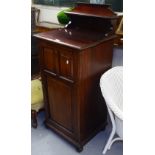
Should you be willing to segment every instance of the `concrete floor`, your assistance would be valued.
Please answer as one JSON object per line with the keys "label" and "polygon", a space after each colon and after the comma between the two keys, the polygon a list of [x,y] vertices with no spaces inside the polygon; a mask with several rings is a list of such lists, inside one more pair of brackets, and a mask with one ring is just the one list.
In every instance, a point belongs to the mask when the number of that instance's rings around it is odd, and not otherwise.
{"label": "concrete floor", "polygon": [[113,60],[112,64],[113,68],[115,66],[123,66],[123,49],[121,48],[114,48],[113,55]]}
{"label": "concrete floor", "polygon": [[[69,143],[65,140],[53,132],[49,129],[46,128],[43,122],[44,120],[44,112],[40,112],[38,116],[38,128],[36,129],[32,128],[31,131],[31,155],[80,155],[102,155],[102,152],[110,133],[111,129],[110,124],[108,125],[104,131],[102,131],[99,133],[90,141],[85,145],[83,151],[80,153],[78,153],[74,147]],[[107,151],[106,155],[123,155],[123,147],[122,142],[117,142],[113,144],[111,149],[108,151]]]}

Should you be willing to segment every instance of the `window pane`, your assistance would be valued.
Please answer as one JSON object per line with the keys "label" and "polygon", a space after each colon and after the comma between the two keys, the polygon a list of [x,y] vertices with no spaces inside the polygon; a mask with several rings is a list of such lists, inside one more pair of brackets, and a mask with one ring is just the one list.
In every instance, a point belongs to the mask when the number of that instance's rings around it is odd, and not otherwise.
{"label": "window pane", "polygon": [[114,12],[115,11],[123,11],[123,0],[33,0],[33,3],[36,4],[48,5],[55,6],[63,6],[70,7],[75,6],[75,3],[78,2],[82,2],[91,3],[89,2],[94,3],[99,3],[99,4],[103,3],[107,4],[111,4],[111,6]]}
{"label": "window pane", "polygon": [[74,6],[76,2],[85,2],[89,3],[90,0],[33,0],[34,4],[41,4],[46,5],[61,6],[70,6],[68,7],[73,6]]}
{"label": "window pane", "polygon": [[106,5],[107,4],[111,4],[111,8],[115,11],[118,11],[123,12],[123,0],[105,0]]}

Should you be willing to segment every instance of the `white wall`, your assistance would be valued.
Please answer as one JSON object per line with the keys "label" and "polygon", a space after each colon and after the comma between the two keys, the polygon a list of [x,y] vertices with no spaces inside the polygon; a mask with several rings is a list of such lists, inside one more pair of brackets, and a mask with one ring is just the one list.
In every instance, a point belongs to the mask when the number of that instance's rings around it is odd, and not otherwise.
{"label": "white wall", "polygon": [[41,22],[49,22],[59,24],[57,18],[57,13],[64,9],[67,9],[64,7],[54,7],[50,6],[36,5],[32,4],[32,7],[36,7],[36,8],[40,9],[40,13],[39,20]]}

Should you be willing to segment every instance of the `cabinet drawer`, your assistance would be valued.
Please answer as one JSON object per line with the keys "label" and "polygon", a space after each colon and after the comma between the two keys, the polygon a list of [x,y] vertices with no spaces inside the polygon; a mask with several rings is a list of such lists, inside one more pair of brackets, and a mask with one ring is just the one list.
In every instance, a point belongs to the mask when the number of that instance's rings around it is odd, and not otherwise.
{"label": "cabinet drawer", "polygon": [[60,59],[59,64],[59,72],[60,76],[65,77],[63,78],[73,79],[73,55],[71,51],[60,51],[59,54],[59,61]]}
{"label": "cabinet drawer", "polygon": [[44,68],[45,69],[46,69],[56,74],[58,71],[58,52],[55,50],[50,48],[46,48],[45,46],[43,53]]}
{"label": "cabinet drawer", "polygon": [[61,48],[60,49],[56,48],[44,47],[43,50],[43,63],[44,69],[48,71],[49,72],[53,73],[57,76],[62,79],[69,80],[73,80],[73,63],[74,63],[73,59],[73,55],[72,51],[65,49]]}

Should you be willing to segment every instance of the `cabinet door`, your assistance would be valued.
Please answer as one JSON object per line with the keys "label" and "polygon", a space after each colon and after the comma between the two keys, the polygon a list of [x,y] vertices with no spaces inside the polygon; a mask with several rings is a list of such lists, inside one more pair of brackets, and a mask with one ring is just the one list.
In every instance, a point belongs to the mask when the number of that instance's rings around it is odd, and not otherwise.
{"label": "cabinet door", "polygon": [[73,125],[72,123],[74,119],[73,115],[72,94],[72,90],[71,86],[68,85],[60,81],[47,76],[47,92],[48,98],[49,110],[52,121],[56,122],[56,123],[65,128],[71,131],[73,130]]}
{"label": "cabinet door", "polygon": [[56,74],[57,73],[58,61],[58,55],[57,51],[52,49],[53,48],[49,48],[45,47],[44,50],[43,54],[44,66],[45,69],[52,72]]}
{"label": "cabinet door", "polygon": [[73,55],[71,51],[60,51],[60,56],[59,60],[60,58],[59,64],[60,62],[59,67],[60,65],[60,71],[59,69],[60,73],[60,76],[65,77],[63,78],[73,79]]}

